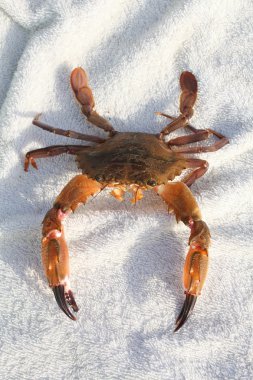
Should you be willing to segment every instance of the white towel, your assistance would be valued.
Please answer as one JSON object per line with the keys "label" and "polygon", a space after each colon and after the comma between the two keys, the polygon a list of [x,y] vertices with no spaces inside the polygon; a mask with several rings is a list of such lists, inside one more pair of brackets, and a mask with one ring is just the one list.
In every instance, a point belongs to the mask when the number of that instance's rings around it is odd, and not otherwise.
{"label": "white towel", "polygon": [[[252,265],[253,235],[252,208],[253,204],[252,59],[253,8],[251,0],[222,1],[188,0],[169,1],[163,0],[67,0],[44,1],[36,0],[0,0],[0,126],[1,130],[0,191],[1,220],[0,225],[1,263],[1,336],[0,379],[83,379],[87,380],[108,379],[249,379],[253,377],[252,358]],[[199,92],[192,124],[198,128],[212,128],[228,137],[231,143],[219,151],[200,155],[210,163],[209,171],[191,187],[212,233],[211,260],[207,281],[191,317],[178,333],[173,334],[174,324],[184,300],[182,274],[187,245],[189,230],[167,213],[167,206],[152,192],[146,192],[144,199],[135,206],[129,202],[119,203],[105,191],[76,212],[66,223],[66,234],[71,256],[71,284],[80,309],[77,322],[70,321],[59,309],[43,273],[40,253],[41,221],[64,185],[78,172],[73,156],[65,155],[38,160],[39,171],[32,169],[26,174],[23,169],[24,154],[29,150],[56,144],[80,144],[80,142],[45,132],[32,125],[32,119],[39,112],[43,113],[42,120],[56,127],[104,136],[104,132],[87,123],[70,89],[69,77],[72,69],[80,65],[87,70],[99,113],[110,119],[117,130],[158,133],[168,120],[153,115],[155,111],[163,111],[173,115],[178,115],[179,77],[183,70],[191,70],[198,78]]]}

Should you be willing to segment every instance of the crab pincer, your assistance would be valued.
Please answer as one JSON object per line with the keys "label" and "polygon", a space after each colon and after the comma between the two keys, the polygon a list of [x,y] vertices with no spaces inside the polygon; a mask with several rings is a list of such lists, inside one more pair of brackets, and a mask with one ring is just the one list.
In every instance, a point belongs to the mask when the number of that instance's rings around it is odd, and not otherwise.
{"label": "crab pincer", "polygon": [[65,291],[65,286],[63,285],[53,286],[53,290],[55,297],[56,301],[61,310],[71,319],[76,321],[76,318],[69,309],[68,305],[70,305],[75,312],[79,310],[74,298],[73,294],[71,290]]}
{"label": "crab pincer", "polygon": [[208,265],[208,248],[210,241],[210,234],[207,225],[201,220],[196,221],[190,220],[189,225],[192,232],[190,238],[190,248],[185,261],[183,277],[183,282],[184,284],[186,297],[180,313],[176,321],[176,326],[174,332],[178,331],[185,323],[193,311],[197,298],[200,294],[207,275]]}
{"label": "crab pincer", "polygon": [[51,209],[46,214],[42,224],[42,260],[45,274],[47,278],[49,285],[52,289],[57,303],[61,310],[72,320],[76,320],[76,316],[72,313],[76,313],[78,309],[73,293],[70,287],[69,274],[70,276],[69,261],[69,254],[67,244],[64,235],[64,229],[63,222],[80,204],[85,203],[88,197],[99,191],[101,186],[96,181],[90,180],[85,175],[76,175],[65,187],[56,199]]}
{"label": "crab pincer", "polygon": [[44,268],[49,284],[53,291],[58,305],[63,312],[72,320],[76,320],[76,318],[71,311],[69,305],[75,313],[78,311],[78,307],[75,301],[72,291],[70,290],[69,275],[69,255],[67,245],[64,236],[64,230],[62,222],[69,212],[65,213],[57,206],[48,211],[43,221],[42,238],[42,259]]}
{"label": "crab pincer", "polygon": [[183,281],[186,297],[180,313],[176,321],[176,327],[174,333],[182,327],[189,317],[195,305],[197,298],[200,294],[206,278],[208,266],[208,249],[210,242],[210,233],[207,225],[202,219],[201,213],[196,200],[193,196],[189,188],[182,182],[173,182],[157,187],[155,191],[159,194],[168,205],[168,211],[174,213],[177,221],[181,221],[190,228],[191,233],[188,241],[190,247],[185,261],[183,275]]}

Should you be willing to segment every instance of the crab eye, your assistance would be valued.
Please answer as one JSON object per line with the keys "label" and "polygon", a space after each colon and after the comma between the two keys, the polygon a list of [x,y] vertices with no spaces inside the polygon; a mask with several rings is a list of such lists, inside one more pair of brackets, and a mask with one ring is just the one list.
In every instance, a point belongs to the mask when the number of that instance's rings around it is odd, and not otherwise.
{"label": "crab eye", "polygon": [[97,175],[96,174],[95,179],[97,182],[102,182],[103,180],[103,176],[101,175]]}
{"label": "crab eye", "polygon": [[153,187],[154,186],[156,186],[157,182],[153,179],[149,179],[147,182],[147,186],[148,185]]}

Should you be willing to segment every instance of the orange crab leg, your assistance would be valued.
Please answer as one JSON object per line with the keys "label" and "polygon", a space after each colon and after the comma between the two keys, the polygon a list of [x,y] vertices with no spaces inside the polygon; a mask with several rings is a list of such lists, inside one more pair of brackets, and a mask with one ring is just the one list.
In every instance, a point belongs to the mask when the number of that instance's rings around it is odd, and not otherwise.
{"label": "orange crab leg", "polygon": [[62,311],[73,320],[77,319],[69,308],[70,305],[74,312],[79,311],[70,287],[69,276],[69,256],[67,244],[65,240],[63,222],[65,218],[81,204],[86,203],[87,199],[101,190],[101,185],[97,182],[84,175],[77,175],[67,184],[56,199],[52,208],[47,213],[43,221],[42,236],[42,260],[44,269],[49,285],[53,290],[57,302]]}
{"label": "orange crab leg", "polygon": [[183,307],[176,321],[176,326],[175,331],[178,331],[186,321],[190,315],[194,307],[197,298],[200,294],[206,278],[208,266],[208,249],[210,242],[210,232],[205,222],[201,218],[201,214],[197,203],[189,188],[183,182],[175,182],[156,187],[155,190],[164,200],[169,205],[169,212],[173,212],[175,214],[177,221],[182,221],[190,228],[191,232],[189,240],[189,249],[184,266],[183,279],[186,297]]}

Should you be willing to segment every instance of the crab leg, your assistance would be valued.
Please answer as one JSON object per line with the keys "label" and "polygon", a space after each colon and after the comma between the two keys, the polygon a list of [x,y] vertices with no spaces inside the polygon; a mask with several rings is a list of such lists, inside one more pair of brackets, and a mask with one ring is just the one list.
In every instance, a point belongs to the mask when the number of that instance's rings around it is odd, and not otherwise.
{"label": "crab leg", "polygon": [[178,118],[175,117],[162,112],[155,112],[155,115],[162,116],[163,116],[172,120],[176,120]]}
{"label": "crab leg", "polygon": [[[209,137],[211,133],[210,134],[208,130],[200,130],[196,132],[197,133],[182,136],[172,139],[170,139],[167,143],[168,146],[175,145],[177,146],[184,145],[196,142],[205,140]],[[188,148],[183,148],[186,149]],[[179,150],[174,150],[177,151]]]}
{"label": "crab leg", "polygon": [[188,120],[192,117],[194,112],[193,108],[197,98],[197,82],[195,76],[190,72],[186,71],[181,74],[180,79],[181,94],[180,95],[180,115],[176,118],[172,117],[169,115],[161,113],[156,113],[171,119],[173,120],[170,123],[164,127],[160,134],[161,140],[165,134],[166,135],[180,128],[184,127],[188,124]]}
{"label": "crab leg", "polygon": [[77,175],[67,184],[56,199],[52,208],[47,213],[43,221],[42,236],[42,260],[45,273],[50,287],[52,287],[56,300],[61,310],[72,320],[76,320],[75,316],[72,312],[69,307],[75,312],[79,311],[70,287],[69,276],[69,256],[67,244],[65,240],[63,222],[65,218],[81,204],[86,202],[88,198],[101,190],[101,185],[97,182],[84,175]]}
{"label": "crab leg", "polygon": [[116,133],[112,125],[104,118],[99,115],[94,109],[95,103],[92,91],[88,84],[88,77],[85,71],[81,67],[77,67],[72,71],[70,80],[72,89],[75,94],[77,100],[82,106],[82,113],[86,116],[88,121],[107,132],[112,136]]}
{"label": "crab leg", "polygon": [[189,174],[182,179],[182,183],[183,181],[189,188],[196,180],[204,175],[208,169],[209,165],[207,161],[205,160],[193,158],[191,160],[190,158],[186,160],[187,166],[187,167],[192,168],[198,168],[194,170]]}
{"label": "crab leg", "polygon": [[43,158],[50,157],[58,155],[65,153],[73,155],[75,155],[82,150],[88,147],[89,146],[79,145],[53,145],[55,146],[50,146],[42,148],[27,152],[25,157],[24,170],[27,172],[30,164],[36,169],[38,169],[35,159],[36,158]]}
{"label": "crab leg", "polygon": [[42,114],[39,114],[33,119],[32,124],[44,130],[55,134],[60,135],[71,138],[76,139],[93,142],[98,143],[102,143],[106,141],[106,140],[101,138],[97,136],[82,134],[82,133],[70,130],[65,130],[58,128],[53,127],[40,121],[39,118]]}
{"label": "crab leg", "polygon": [[183,279],[186,297],[181,311],[176,321],[176,325],[175,332],[181,328],[191,314],[197,299],[200,294],[206,278],[208,265],[208,249],[210,242],[210,232],[205,222],[201,218],[201,214],[197,203],[189,188],[183,182],[175,182],[156,187],[155,190],[163,199],[168,204],[169,212],[173,212],[175,214],[177,221],[181,221],[190,228],[191,232],[189,240],[189,250],[185,261]]}
{"label": "crab leg", "polygon": [[[196,142],[201,141],[208,139],[212,135],[213,135],[220,139],[220,140],[208,146],[200,147],[182,147],[176,150],[177,152],[182,153],[193,153],[212,152],[216,151],[220,149],[225,145],[229,143],[229,140],[223,135],[211,129],[197,129],[190,125],[191,124],[185,123],[184,127],[190,130],[195,133],[192,135],[186,135],[178,137],[179,138],[172,139],[167,142],[168,146],[173,145],[183,145]],[[170,128],[169,132],[165,133],[167,134],[171,132],[176,129],[180,128],[182,125],[178,123],[178,118],[171,116],[161,112],[156,112],[157,115],[160,115],[173,120],[173,122],[168,125]],[[174,130],[172,125],[176,126]]]}
{"label": "crab leg", "polygon": [[[219,138],[219,140],[212,144],[208,146],[186,147],[180,147],[175,150],[176,152],[181,153],[192,153],[192,154],[208,152],[212,152],[216,151],[220,149],[225,145],[229,143],[229,141],[226,137],[215,131],[210,129],[207,129],[207,130],[203,130],[202,134],[204,131],[208,133],[207,139],[211,134],[212,134]],[[197,131],[194,135],[183,136],[173,140],[168,141],[168,145],[181,145],[179,144],[175,144],[175,140],[179,139],[188,138],[188,142],[184,142],[180,144],[182,145],[187,144],[192,142],[204,140],[205,138],[197,140],[194,141],[194,137],[201,135],[201,131]]]}

